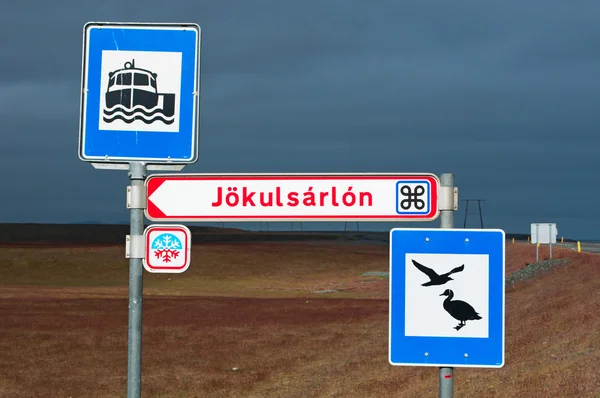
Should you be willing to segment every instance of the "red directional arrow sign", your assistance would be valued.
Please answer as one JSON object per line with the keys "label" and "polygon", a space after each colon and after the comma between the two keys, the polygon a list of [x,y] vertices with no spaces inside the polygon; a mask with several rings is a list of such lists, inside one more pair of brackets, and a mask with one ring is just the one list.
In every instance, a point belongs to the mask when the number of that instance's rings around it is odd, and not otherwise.
{"label": "red directional arrow sign", "polygon": [[334,221],[431,221],[439,216],[438,197],[440,182],[434,174],[377,174],[177,174],[155,175],[148,177],[145,184],[147,197],[146,217],[153,221]]}

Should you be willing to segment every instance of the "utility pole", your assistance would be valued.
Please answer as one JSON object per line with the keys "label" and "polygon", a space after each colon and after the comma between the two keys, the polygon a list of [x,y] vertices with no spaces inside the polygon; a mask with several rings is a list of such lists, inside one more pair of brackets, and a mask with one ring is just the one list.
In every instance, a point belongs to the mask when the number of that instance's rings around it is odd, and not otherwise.
{"label": "utility pole", "polygon": [[463,228],[466,228],[469,209],[469,204],[472,202],[477,202],[477,209],[476,209],[479,214],[480,224],[480,228],[482,229],[484,228],[482,212],[481,203],[485,203],[485,199],[462,199],[461,202],[466,202],[465,211],[465,215],[464,219]]}

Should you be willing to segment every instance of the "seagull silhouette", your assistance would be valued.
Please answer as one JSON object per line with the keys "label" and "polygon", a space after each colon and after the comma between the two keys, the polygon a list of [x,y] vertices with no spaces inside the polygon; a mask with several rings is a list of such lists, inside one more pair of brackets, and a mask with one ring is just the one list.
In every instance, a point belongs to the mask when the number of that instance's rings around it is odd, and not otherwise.
{"label": "seagull silhouette", "polygon": [[411,261],[415,266],[418,269],[429,277],[430,281],[423,284],[420,286],[427,286],[442,285],[451,280],[454,280],[449,276],[454,273],[464,271],[464,264],[451,270],[450,272],[440,275],[439,275],[433,270],[419,263],[414,260]]}

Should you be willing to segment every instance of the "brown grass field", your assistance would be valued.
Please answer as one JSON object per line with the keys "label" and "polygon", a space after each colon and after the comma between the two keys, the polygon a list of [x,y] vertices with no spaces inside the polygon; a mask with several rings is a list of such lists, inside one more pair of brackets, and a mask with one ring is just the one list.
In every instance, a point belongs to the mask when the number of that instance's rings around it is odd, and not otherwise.
{"label": "brown grass field", "polygon": [[[389,271],[388,245],[324,242],[280,243],[228,243],[195,245],[192,254],[192,264],[186,273],[175,275],[144,274],[142,395],[150,397],[438,397],[438,368],[425,367],[392,367],[388,362],[388,279],[360,276],[367,271]],[[128,264],[123,246],[69,247],[16,247],[0,247],[0,397],[126,397]],[[554,247],[554,258],[571,258],[570,262],[528,281],[506,288],[506,366],[501,369],[455,369],[455,397],[600,397],[600,256]],[[506,275],[535,261],[535,246],[506,242]],[[329,288],[338,292],[319,294],[313,292]],[[547,247],[541,247],[541,258],[547,258]]]}

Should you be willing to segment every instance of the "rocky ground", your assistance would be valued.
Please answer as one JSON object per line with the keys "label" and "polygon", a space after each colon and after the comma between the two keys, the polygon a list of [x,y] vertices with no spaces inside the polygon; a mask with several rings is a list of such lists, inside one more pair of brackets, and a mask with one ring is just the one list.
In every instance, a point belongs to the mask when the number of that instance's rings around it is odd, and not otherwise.
{"label": "rocky ground", "polygon": [[565,258],[560,259],[545,260],[535,263],[529,264],[523,268],[517,271],[513,272],[506,277],[506,287],[513,287],[517,283],[526,281],[531,279],[539,275],[548,271],[553,267],[564,265],[569,263],[571,259]]}

